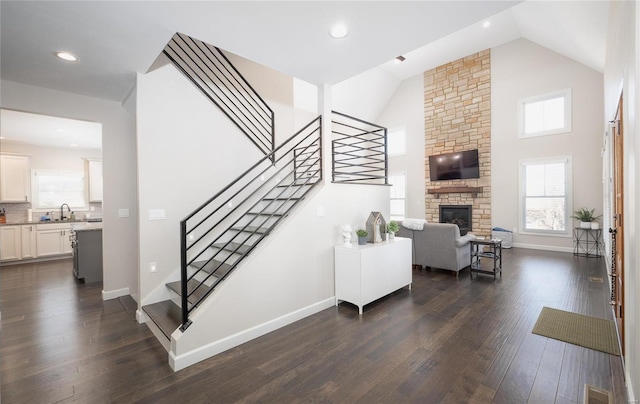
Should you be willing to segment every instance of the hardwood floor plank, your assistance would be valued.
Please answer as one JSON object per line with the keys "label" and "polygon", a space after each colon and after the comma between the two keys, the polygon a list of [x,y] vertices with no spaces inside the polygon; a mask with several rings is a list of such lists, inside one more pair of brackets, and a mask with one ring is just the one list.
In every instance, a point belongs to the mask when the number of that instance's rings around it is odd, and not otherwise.
{"label": "hardwood floor plank", "polygon": [[70,273],[71,261],[4,266],[0,270],[0,302],[2,334],[0,341],[0,389],[4,402],[71,403],[113,403],[324,402],[422,402],[467,403],[511,402],[578,404],[585,381],[614,390],[618,403],[626,399],[620,358],[531,334],[531,329],[543,305],[610,319],[606,284],[590,282],[588,276],[605,276],[602,260],[580,258],[564,253],[512,249],[503,253],[503,278],[456,276],[441,270],[414,270],[412,291],[405,288],[365,306],[362,317],[352,304],[340,304],[177,372],[169,369],[167,354],[150,330],[134,321],[137,304],[127,297],[102,302],[102,285],[77,282]]}
{"label": "hardwood floor plank", "polygon": [[531,392],[528,401],[532,403],[539,403],[554,402],[557,394],[560,374],[560,365],[563,357],[566,343],[556,340],[547,338],[545,346],[535,378]]}

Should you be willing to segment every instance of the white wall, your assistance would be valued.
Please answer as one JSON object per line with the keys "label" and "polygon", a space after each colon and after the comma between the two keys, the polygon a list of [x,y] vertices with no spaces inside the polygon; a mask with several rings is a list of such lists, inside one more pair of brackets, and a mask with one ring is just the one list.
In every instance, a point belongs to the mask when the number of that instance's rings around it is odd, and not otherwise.
{"label": "white wall", "polygon": [[[125,111],[119,103],[100,99],[6,81],[1,82],[1,107],[29,112],[102,123],[103,132],[103,148],[102,152],[104,197],[103,206],[103,296],[111,298],[130,293],[136,300],[138,287],[137,276],[137,225],[136,172],[134,118]],[[118,218],[118,208],[128,208],[131,215],[127,218]]]}
{"label": "white wall", "polygon": [[[599,215],[603,212],[602,191],[601,139],[605,128],[602,120],[603,102],[603,74],[524,39],[519,39],[491,49],[492,164],[492,225],[510,229],[519,227],[518,204],[519,160],[571,155],[573,163],[573,211],[581,207],[594,208]],[[568,88],[572,89],[573,120],[571,133],[519,139],[517,135],[517,102],[519,98],[540,95]],[[514,245],[522,247],[572,251],[572,234],[562,237],[547,237],[515,233]],[[573,220],[567,225],[574,226]]]}
{"label": "white wall", "polygon": [[400,82],[400,80],[382,69],[373,69],[362,73],[340,83],[331,86],[332,110],[346,114],[367,121],[375,123],[375,119],[379,116],[393,93]]}
{"label": "white wall", "polygon": [[[213,294],[194,316],[194,322],[183,335],[178,331],[174,333],[177,349],[171,363],[176,370],[218,353],[277,328],[334,305],[334,277],[333,246],[342,243],[341,224],[350,224],[354,230],[364,226],[371,211],[381,211],[384,217],[388,219],[388,188],[383,186],[346,185],[327,183],[316,191],[261,244]],[[324,210],[324,216],[318,216],[318,209]],[[329,161],[330,157],[325,155],[325,165]],[[358,243],[354,233],[352,242]]]}
{"label": "white wall", "polygon": [[389,157],[389,173],[406,172],[407,197],[406,202],[406,218],[425,218],[425,169],[424,165],[425,155],[424,112],[424,83],[423,74],[419,74],[400,83],[383,110],[374,122],[385,127],[389,130],[400,127],[404,127],[406,132],[406,155]]}
{"label": "white wall", "polygon": [[[341,241],[341,224],[350,224],[355,229],[364,225],[371,211],[380,211],[388,218],[388,187],[334,184],[326,183],[318,188],[266,239],[249,256],[193,315],[193,323],[185,333],[174,332],[172,344],[172,367],[179,369],[300,318],[333,305],[334,287],[333,246]],[[139,75],[137,85],[138,170],[140,221],[140,290],[144,305],[158,299],[166,279],[177,279],[179,266],[179,220],[263,156],[248,140],[172,66],[164,65],[145,75]],[[311,111],[294,110],[294,92],[293,79],[289,78],[289,84],[283,83],[285,89],[256,86],[276,113],[277,138],[281,140],[292,135],[295,127],[308,123],[301,117],[314,115]],[[283,81],[279,73],[233,59],[241,73],[265,80]],[[165,209],[166,220],[147,220],[148,209]],[[330,167],[329,141],[331,134],[324,132],[325,167]],[[149,262],[157,262],[158,273],[149,273]]]}
{"label": "white wall", "polygon": [[[137,86],[137,113],[138,177],[140,221],[140,243],[139,247],[140,267],[140,293],[143,305],[155,302],[147,300],[152,292],[163,285],[168,278],[179,279],[180,255],[179,222],[190,213],[257,161],[264,156],[252,142],[189,81],[172,65],[168,64],[145,75],[138,75]],[[163,209],[167,217],[163,220],[149,220],[150,209]],[[151,261],[157,263],[157,272],[151,274],[149,270]]]}
{"label": "white wall", "polygon": [[640,387],[640,337],[638,329],[640,318],[639,304],[637,295],[640,288],[640,276],[636,273],[640,262],[640,251],[637,247],[640,242],[640,198],[636,197],[639,187],[637,182],[640,177],[640,165],[638,161],[638,151],[640,143],[640,125],[638,121],[640,114],[640,43],[638,39],[640,24],[640,8],[636,2],[610,2],[610,7],[606,62],[604,78],[604,96],[605,104],[603,121],[608,121],[614,118],[620,95],[623,94],[624,170],[624,190],[625,194],[624,207],[624,249],[625,253],[624,266],[624,295],[625,353],[624,357],[627,387],[630,402],[638,402],[637,391]]}

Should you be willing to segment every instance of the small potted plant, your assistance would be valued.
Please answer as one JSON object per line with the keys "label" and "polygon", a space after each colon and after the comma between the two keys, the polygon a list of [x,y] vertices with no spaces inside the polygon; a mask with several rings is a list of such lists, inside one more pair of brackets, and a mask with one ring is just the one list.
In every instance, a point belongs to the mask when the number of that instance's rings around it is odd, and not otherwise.
{"label": "small potted plant", "polygon": [[[599,224],[595,221],[601,216],[600,215],[596,216],[594,215],[595,209],[581,208],[574,212],[575,213],[571,217],[580,221],[580,228],[599,228]],[[595,222],[596,226],[594,227],[593,226],[592,222]]]}
{"label": "small potted plant", "polygon": [[399,226],[397,222],[391,221],[387,224],[387,228],[388,238],[389,240],[393,240],[395,236],[395,232],[396,234],[399,230]]}
{"label": "small potted plant", "polygon": [[361,245],[365,245],[366,243],[366,237],[368,236],[368,232],[364,229],[359,229],[356,232],[357,237],[358,235],[358,244]]}

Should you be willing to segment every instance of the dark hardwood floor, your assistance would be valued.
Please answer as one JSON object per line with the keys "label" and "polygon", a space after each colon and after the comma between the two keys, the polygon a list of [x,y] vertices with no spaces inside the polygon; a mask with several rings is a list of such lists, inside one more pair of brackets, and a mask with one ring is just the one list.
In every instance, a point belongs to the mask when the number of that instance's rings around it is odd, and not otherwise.
{"label": "dark hardwood floor", "polygon": [[2,314],[0,342],[1,397],[3,403],[227,403],[231,402],[424,403],[582,403],[585,382],[614,392],[617,403],[626,403],[621,358],[530,333],[542,306],[546,306],[611,319],[603,260],[579,258],[567,253],[515,249],[505,250],[502,279],[482,274],[470,281],[467,269],[457,278],[448,272],[436,270],[413,270],[413,290],[402,289],[365,307],[364,315],[358,316],[356,307],[345,302],[174,374],[167,363],[167,354],[146,326],[136,324],[131,298],[101,301],[102,284],[82,284],[73,279],[70,260],[38,264],[10,265],[0,267],[0,309]]}

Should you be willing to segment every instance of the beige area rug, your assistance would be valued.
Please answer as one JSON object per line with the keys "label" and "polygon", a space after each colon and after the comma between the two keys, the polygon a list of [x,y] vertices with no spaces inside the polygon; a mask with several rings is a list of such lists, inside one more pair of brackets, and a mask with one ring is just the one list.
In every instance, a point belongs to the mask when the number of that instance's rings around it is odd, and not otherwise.
{"label": "beige area rug", "polygon": [[555,309],[544,306],[531,333],[559,340],[607,353],[615,355],[620,355],[616,331],[616,327],[613,321]]}

